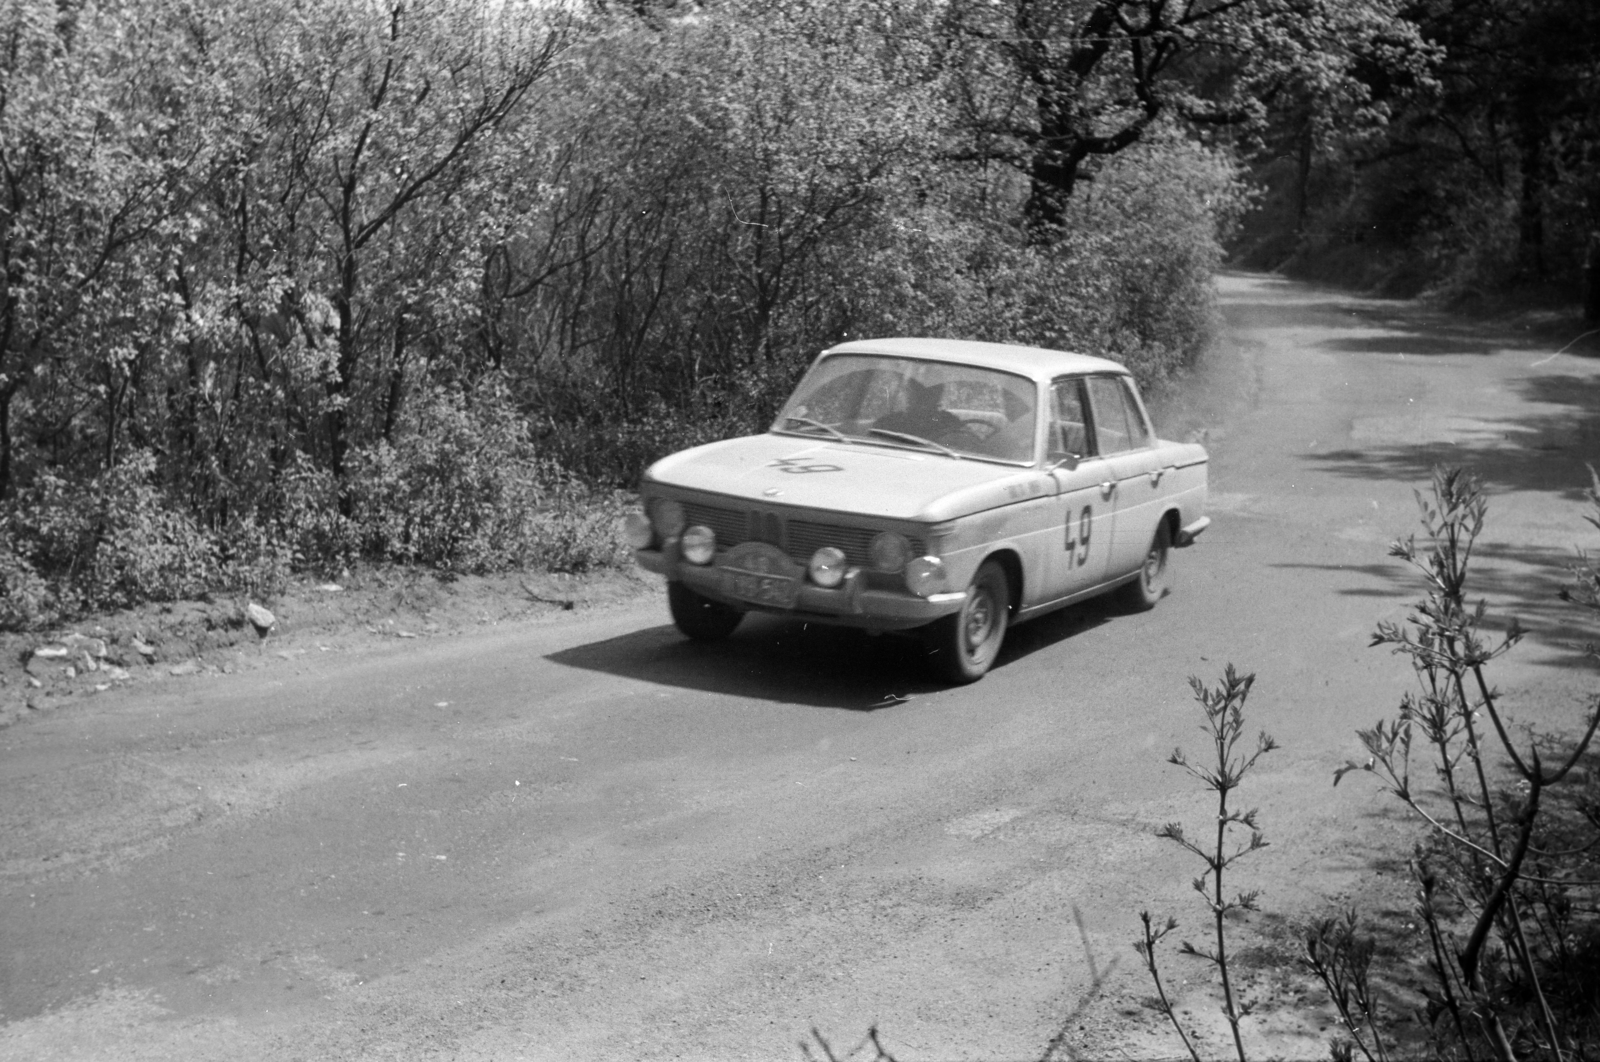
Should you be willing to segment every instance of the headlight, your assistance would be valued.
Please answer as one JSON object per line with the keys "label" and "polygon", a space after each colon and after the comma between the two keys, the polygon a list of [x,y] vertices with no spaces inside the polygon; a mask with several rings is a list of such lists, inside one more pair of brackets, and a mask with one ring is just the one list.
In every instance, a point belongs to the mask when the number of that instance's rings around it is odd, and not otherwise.
{"label": "headlight", "polygon": [[908,590],[917,595],[925,598],[946,590],[944,565],[940,558],[925,556],[908,561],[905,568],[905,580]]}
{"label": "headlight", "polygon": [[843,580],[846,570],[846,556],[842,550],[834,547],[822,547],[813,554],[808,565],[808,572],[812,581],[819,586],[826,588],[836,588]]}
{"label": "headlight", "polygon": [[910,555],[910,546],[908,540],[902,535],[895,532],[883,532],[874,537],[871,541],[868,552],[870,564],[877,570],[889,573],[899,572],[905,567]]}
{"label": "headlight", "polygon": [[648,549],[653,543],[654,536],[653,528],[649,519],[643,512],[635,511],[628,514],[625,518],[623,524],[623,532],[625,539],[631,547],[638,549]]}
{"label": "headlight", "polygon": [[711,529],[702,525],[693,525],[684,532],[680,541],[680,551],[685,559],[697,565],[709,564],[715,553],[715,535]]}
{"label": "headlight", "polygon": [[650,513],[655,527],[664,538],[678,537],[685,529],[686,517],[683,506],[674,499],[658,499],[651,504]]}

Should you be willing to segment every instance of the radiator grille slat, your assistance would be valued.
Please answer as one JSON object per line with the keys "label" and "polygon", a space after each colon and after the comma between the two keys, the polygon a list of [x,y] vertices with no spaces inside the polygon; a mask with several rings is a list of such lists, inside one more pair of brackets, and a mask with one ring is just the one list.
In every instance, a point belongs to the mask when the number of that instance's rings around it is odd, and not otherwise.
{"label": "radiator grille slat", "polygon": [[788,550],[792,556],[809,558],[818,548],[831,546],[844,550],[849,565],[866,566],[868,545],[876,532],[860,529],[839,527],[808,521],[795,521],[790,524]]}
{"label": "radiator grille slat", "polygon": [[744,511],[696,503],[683,503],[688,525],[700,524],[709,527],[714,533],[719,544],[730,546],[747,540],[747,515]]}
{"label": "radiator grille slat", "polygon": [[[683,502],[688,524],[708,526],[723,549],[748,541],[765,541],[781,547],[796,563],[805,564],[816,550],[825,546],[833,546],[844,551],[849,565],[867,568],[869,544],[881,528],[854,527],[811,520],[786,519],[775,510],[756,508],[735,508],[696,502]],[[911,556],[920,556],[924,551],[924,542],[911,537]]]}

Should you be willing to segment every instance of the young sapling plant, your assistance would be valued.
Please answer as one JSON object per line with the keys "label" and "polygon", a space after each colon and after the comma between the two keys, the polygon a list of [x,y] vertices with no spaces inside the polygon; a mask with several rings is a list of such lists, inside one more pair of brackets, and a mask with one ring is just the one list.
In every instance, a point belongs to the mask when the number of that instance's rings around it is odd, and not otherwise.
{"label": "young sapling plant", "polygon": [[[1244,705],[1255,678],[1254,674],[1239,675],[1230,662],[1218,687],[1208,687],[1196,676],[1189,680],[1204,717],[1201,729],[1209,741],[1207,762],[1192,762],[1181,749],[1175,749],[1168,761],[1186,770],[1216,796],[1217,808],[1214,829],[1201,841],[1191,840],[1180,823],[1168,823],[1157,833],[1198,857],[1206,869],[1191,883],[1210,911],[1212,942],[1204,947],[1183,939],[1179,952],[1204,960],[1218,971],[1223,989],[1223,1013],[1229,1025],[1238,1060],[1248,1062],[1239,1025],[1252,1008],[1237,997],[1227,949],[1227,919],[1236,912],[1255,911],[1258,892],[1251,890],[1227,896],[1225,878],[1235,861],[1268,845],[1256,823],[1257,809],[1239,811],[1231,802],[1234,792],[1261,756],[1279,746],[1264,732],[1258,733],[1253,747],[1245,745]],[[1157,1009],[1168,1018],[1194,1062],[1201,1062],[1193,1040],[1180,1021],[1160,977],[1155,948],[1178,924],[1172,916],[1158,922],[1147,910],[1140,913],[1144,938],[1136,943],[1157,990]],[[1235,834],[1248,830],[1248,840],[1233,842]]]}
{"label": "young sapling plant", "polygon": [[[1404,697],[1395,716],[1357,733],[1368,755],[1365,763],[1348,763],[1335,773],[1335,785],[1349,771],[1371,773],[1381,786],[1429,825],[1436,841],[1429,856],[1414,863],[1420,898],[1417,911],[1431,947],[1430,1017],[1448,1016],[1464,1053],[1511,1062],[1532,1053],[1560,1061],[1574,1048],[1573,1017],[1592,1023],[1593,1007],[1585,1001],[1558,1018],[1545,984],[1572,935],[1551,930],[1571,923],[1572,897],[1595,886],[1575,871],[1600,839],[1600,832],[1552,843],[1556,787],[1569,780],[1588,754],[1600,722],[1600,699],[1592,699],[1574,736],[1557,741],[1512,723],[1500,692],[1488,681],[1487,667],[1519,644],[1525,632],[1513,618],[1499,636],[1485,632],[1486,603],[1468,601],[1469,569],[1483,528],[1488,503],[1477,479],[1460,469],[1436,469],[1430,498],[1417,493],[1425,538],[1410,537],[1391,546],[1390,552],[1423,576],[1427,591],[1404,623],[1382,622],[1372,640],[1409,659],[1420,689]],[[1581,604],[1600,600],[1600,582],[1585,561],[1576,593],[1562,595]],[[1431,771],[1417,779],[1412,768],[1412,751],[1429,755]],[[1441,915],[1445,899],[1460,917]],[[1520,728],[1528,736],[1520,744],[1513,735]],[[1590,497],[1600,511],[1600,492]]]}

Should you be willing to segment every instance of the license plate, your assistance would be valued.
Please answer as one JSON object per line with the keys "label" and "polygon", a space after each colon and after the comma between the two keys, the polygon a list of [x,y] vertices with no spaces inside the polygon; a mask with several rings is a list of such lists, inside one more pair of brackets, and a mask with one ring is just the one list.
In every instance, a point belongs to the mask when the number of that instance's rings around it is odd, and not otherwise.
{"label": "license plate", "polygon": [[730,595],[749,602],[781,608],[793,607],[795,596],[795,582],[791,577],[764,575],[725,569],[724,573],[726,592]]}

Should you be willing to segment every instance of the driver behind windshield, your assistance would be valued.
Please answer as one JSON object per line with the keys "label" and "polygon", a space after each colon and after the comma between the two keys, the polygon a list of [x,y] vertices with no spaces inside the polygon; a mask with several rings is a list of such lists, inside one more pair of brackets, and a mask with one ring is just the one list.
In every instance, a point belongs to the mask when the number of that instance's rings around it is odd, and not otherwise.
{"label": "driver behind windshield", "polygon": [[963,426],[960,419],[940,406],[944,385],[925,385],[907,378],[901,397],[900,408],[876,420],[873,426],[878,429],[903,433],[934,440],[961,431]]}

